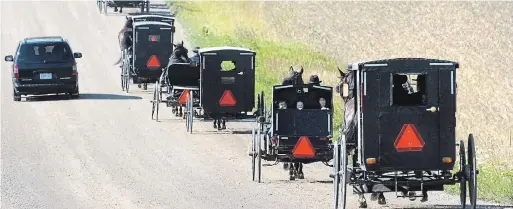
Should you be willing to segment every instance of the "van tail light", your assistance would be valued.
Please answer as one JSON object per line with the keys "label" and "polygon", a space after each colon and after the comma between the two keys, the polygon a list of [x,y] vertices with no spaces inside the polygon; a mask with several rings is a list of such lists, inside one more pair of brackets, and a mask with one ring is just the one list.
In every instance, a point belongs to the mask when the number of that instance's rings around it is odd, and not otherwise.
{"label": "van tail light", "polygon": [[75,62],[73,63],[72,74],[74,76],[76,76],[78,72],[77,71],[77,63]]}
{"label": "van tail light", "polygon": [[273,144],[277,144],[279,140],[280,139],[276,136],[273,136],[272,138],[272,142]]}
{"label": "van tail light", "polygon": [[15,78],[19,78],[19,66],[16,64],[15,64],[13,69],[13,73]]}

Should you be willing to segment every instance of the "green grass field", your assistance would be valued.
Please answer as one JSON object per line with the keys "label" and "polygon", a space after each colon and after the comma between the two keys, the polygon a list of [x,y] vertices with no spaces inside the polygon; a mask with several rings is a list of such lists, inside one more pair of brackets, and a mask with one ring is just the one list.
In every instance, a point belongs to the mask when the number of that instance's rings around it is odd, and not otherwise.
{"label": "green grass field", "polygon": [[[271,87],[281,83],[282,78],[286,77],[290,66],[298,67],[302,65],[305,69],[304,79],[306,80],[312,71],[318,72],[324,85],[334,86],[337,79],[337,64],[346,67],[345,63],[340,63],[329,57],[308,47],[304,44],[295,42],[291,40],[286,42],[280,41],[274,30],[269,26],[263,11],[263,7],[259,4],[248,2],[188,2],[181,1],[170,4],[174,10],[178,10],[177,17],[189,30],[189,38],[191,42],[200,47],[227,46],[234,46],[248,48],[257,52],[256,65],[256,87],[257,93],[264,91],[267,96],[266,104],[269,105]],[[513,203],[513,172],[500,164],[487,161],[487,163],[478,164],[480,173],[478,177],[478,198],[509,203]],[[342,118],[342,107],[341,100],[336,96],[334,102],[335,108],[335,129],[341,126]],[[459,185],[447,187],[447,191],[457,194],[459,190]]]}

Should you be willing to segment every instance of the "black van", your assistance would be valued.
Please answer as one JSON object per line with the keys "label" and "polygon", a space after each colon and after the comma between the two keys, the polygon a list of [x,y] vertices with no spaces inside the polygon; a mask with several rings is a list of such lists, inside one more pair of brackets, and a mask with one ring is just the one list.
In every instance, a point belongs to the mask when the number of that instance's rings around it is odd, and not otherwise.
{"label": "black van", "polygon": [[26,38],[20,42],[16,50],[15,56],[9,55],[4,57],[6,62],[13,62],[12,69],[13,95],[14,101],[21,101],[21,96],[66,93],[72,98],[78,98],[79,94],[78,71],[75,59],[83,57],[80,52],[73,53],[67,41],[61,37],[33,37],[31,38]]}

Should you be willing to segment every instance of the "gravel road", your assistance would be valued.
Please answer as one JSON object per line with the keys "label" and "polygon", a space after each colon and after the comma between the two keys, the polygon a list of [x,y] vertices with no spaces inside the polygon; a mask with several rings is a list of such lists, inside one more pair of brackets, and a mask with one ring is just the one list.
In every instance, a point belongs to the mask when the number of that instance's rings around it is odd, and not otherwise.
{"label": "gravel road", "polygon": [[[198,133],[192,134],[185,133],[184,122],[173,117],[169,108],[162,108],[162,122],[156,122],[150,119],[152,86],[147,92],[136,88],[129,95],[120,90],[119,68],[113,64],[119,56],[116,35],[125,20],[124,16],[114,15],[105,16],[99,14],[94,2],[76,1],[60,2],[38,1],[1,1],[1,55],[13,54],[18,40],[31,36],[62,35],[70,41],[73,50],[83,53],[83,58],[78,61],[82,97],[77,100],[68,100],[64,97],[55,96],[12,102],[9,63],[2,62],[1,79],[1,207],[6,209],[45,208],[53,209],[70,208],[118,208],[122,209],[143,208],[187,208],[191,209],[242,208],[330,208],[332,204],[331,180],[328,176],[330,169],[320,164],[304,166],[307,179],[291,182],[287,180],[287,173],[278,166],[264,168],[262,184],[251,182],[250,160],[246,151],[249,135],[224,134],[211,132],[211,123],[196,122]],[[429,204],[389,198],[390,208],[435,208],[458,203],[457,198],[433,193]],[[227,123],[235,129],[249,129],[250,124]],[[349,199],[351,206],[356,205],[356,198],[352,195]],[[375,203],[369,201],[369,208],[381,208]],[[183,34],[177,33],[176,40],[184,39]]]}

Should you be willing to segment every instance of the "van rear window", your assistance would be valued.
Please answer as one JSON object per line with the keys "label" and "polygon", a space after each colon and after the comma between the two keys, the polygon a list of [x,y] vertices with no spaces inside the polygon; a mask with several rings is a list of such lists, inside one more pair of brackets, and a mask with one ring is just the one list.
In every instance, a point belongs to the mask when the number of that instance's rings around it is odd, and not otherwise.
{"label": "van rear window", "polygon": [[67,44],[62,42],[56,43],[36,43],[22,44],[19,50],[18,55],[18,60],[22,61],[37,62],[41,62],[48,61],[46,62],[57,61],[67,61],[72,60],[73,56],[71,50]]}

